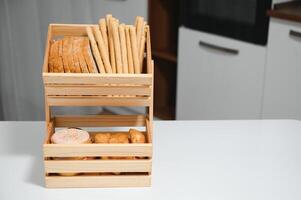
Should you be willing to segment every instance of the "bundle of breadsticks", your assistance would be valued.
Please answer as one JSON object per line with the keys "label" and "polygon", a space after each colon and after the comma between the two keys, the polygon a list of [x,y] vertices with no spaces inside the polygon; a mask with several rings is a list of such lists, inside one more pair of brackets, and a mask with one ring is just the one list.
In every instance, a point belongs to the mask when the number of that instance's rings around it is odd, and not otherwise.
{"label": "bundle of breadsticks", "polygon": [[103,18],[99,19],[98,25],[86,26],[87,37],[81,36],[65,36],[61,39],[51,41],[50,45],[48,66],[49,68],[49,72],[60,73],[123,73],[138,74],[143,72],[143,62],[145,54],[146,36],[149,27],[141,16],[137,16],[135,20],[135,25],[126,25],[120,22],[110,14]]}

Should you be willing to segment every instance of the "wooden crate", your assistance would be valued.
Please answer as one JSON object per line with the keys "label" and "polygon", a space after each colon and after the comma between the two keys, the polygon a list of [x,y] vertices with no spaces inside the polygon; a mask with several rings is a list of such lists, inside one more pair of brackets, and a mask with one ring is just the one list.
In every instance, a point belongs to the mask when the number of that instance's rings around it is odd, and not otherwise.
{"label": "wooden crate", "polygon": [[[151,186],[152,152],[152,134],[153,112],[153,71],[154,65],[151,57],[150,36],[149,31],[147,35],[145,63],[145,73],[139,74],[100,74],[78,73],[48,73],[48,60],[50,41],[54,38],[67,35],[80,36],[86,35],[86,27],[90,25],[50,24],[49,26],[43,68],[43,77],[45,93],[45,116],[47,127],[47,132],[43,148],[44,152],[45,178],[46,187],[52,188],[69,187],[130,187]],[[50,144],[50,138],[56,128],[65,127],[137,127],[135,126],[144,127],[147,143],[143,144],[90,144],[70,145]],[[142,106],[146,108],[146,115],[98,115],[76,116],[53,116],[51,113],[51,106]],[[86,160],[77,160],[71,158],[78,157],[99,157],[101,156],[131,156],[139,157],[139,159],[117,160],[104,160],[100,159]],[[69,172],[75,172],[80,174],[73,176],[61,176],[55,174],[59,173],[67,173]],[[106,172],[122,172],[117,175],[107,175]],[[72,159],[60,160],[55,160],[51,158],[59,158],[59,157]]]}

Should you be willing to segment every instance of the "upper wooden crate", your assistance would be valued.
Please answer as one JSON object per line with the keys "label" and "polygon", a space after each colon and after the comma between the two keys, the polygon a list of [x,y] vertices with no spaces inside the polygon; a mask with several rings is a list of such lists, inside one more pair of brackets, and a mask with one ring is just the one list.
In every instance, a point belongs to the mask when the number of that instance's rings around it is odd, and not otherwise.
{"label": "upper wooden crate", "polygon": [[146,43],[146,53],[144,69],[145,73],[139,74],[111,74],[89,73],[48,73],[48,62],[50,43],[52,39],[62,36],[87,36],[86,31],[86,26],[96,26],[91,24],[80,24],[76,25],[72,24],[50,24],[48,30],[43,68],[43,78],[45,90],[46,102],[48,106],[127,106],[149,106],[152,104],[153,86],[153,62],[151,56],[150,36],[149,31],[147,32]]}

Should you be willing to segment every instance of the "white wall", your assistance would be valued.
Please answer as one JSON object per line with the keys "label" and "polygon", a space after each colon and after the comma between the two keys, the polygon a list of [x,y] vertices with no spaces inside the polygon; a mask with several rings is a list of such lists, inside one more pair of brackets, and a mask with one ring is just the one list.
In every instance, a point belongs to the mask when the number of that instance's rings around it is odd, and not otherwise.
{"label": "white wall", "polygon": [[43,62],[44,48],[48,24],[51,23],[97,23],[98,19],[106,14],[111,13],[125,23],[134,23],[134,17],[139,14],[147,18],[147,0],[129,0],[125,1],[117,0],[19,0],[1,0],[0,4],[0,85],[0,121],[2,112],[4,120],[40,120],[44,119],[44,108],[43,85],[41,75],[41,67]]}

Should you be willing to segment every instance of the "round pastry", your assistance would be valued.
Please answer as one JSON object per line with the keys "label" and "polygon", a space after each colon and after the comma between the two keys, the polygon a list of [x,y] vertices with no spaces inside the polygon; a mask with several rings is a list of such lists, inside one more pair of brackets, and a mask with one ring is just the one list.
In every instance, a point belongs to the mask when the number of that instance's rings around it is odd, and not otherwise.
{"label": "round pastry", "polygon": [[73,128],[70,128],[66,129],[62,129],[54,133],[51,138],[51,142],[55,144],[79,144],[90,143],[90,136],[88,132],[83,130]]}
{"label": "round pastry", "polygon": [[131,143],[145,143],[146,140],[144,134],[141,132],[135,129],[130,129],[129,131]]}
{"label": "round pastry", "polygon": [[126,133],[115,133],[117,134],[112,134],[109,140],[109,143],[129,143],[129,141],[128,134]]}
{"label": "round pastry", "polygon": [[95,134],[94,138],[94,142],[97,143],[109,143],[109,142],[111,135],[110,133],[97,133],[99,134]]}
{"label": "round pastry", "polygon": [[[80,144],[91,143],[90,136],[88,132],[83,130],[73,128],[70,128],[66,129],[62,129],[54,133],[51,138],[51,142],[55,144]],[[61,158],[55,157],[54,160],[83,160],[87,158],[85,157],[63,157]],[[79,174],[77,173],[59,173],[60,175],[65,176],[73,176]]]}

